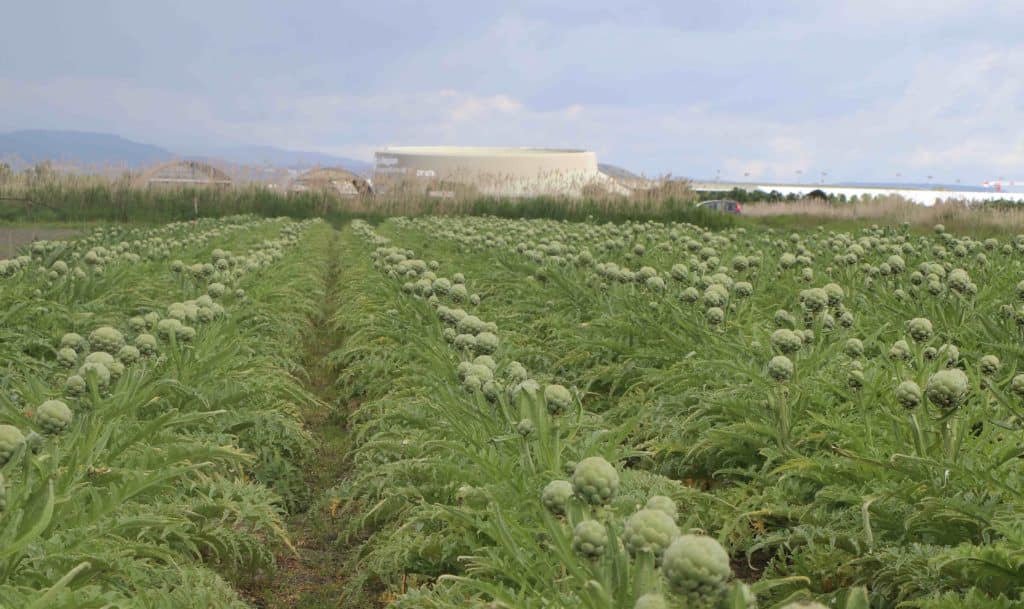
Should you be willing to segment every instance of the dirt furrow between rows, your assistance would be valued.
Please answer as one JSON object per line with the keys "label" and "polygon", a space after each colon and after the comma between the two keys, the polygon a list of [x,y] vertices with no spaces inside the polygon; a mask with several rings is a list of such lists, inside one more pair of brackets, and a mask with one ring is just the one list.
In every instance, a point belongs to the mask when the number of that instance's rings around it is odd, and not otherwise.
{"label": "dirt furrow between rows", "polygon": [[316,313],[310,316],[303,363],[307,373],[306,386],[318,399],[318,403],[304,407],[302,413],[305,424],[315,441],[316,455],[307,473],[307,482],[312,500],[308,510],[289,517],[288,528],[295,552],[283,548],[279,555],[277,572],[254,583],[247,593],[248,599],[254,607],[272,609],[324,609],[341,607],[344,587],[348,578],[346,566],[351,556],[358,548],[339,543],[335,506],[325,499],[325,491],[339,484],[348,474],[349,432],[346,422],[348,412],[353,408],[339,392],[336,385],[338,373],[328,362],[328,354],[344,345],[346,336],[330,324],[340,303],[344,302],[344,282],[340,256],[341,239],[352,237],[345,231],[334,231],[324,252],[319,253],[317,260],[322,266],[322,296]]}

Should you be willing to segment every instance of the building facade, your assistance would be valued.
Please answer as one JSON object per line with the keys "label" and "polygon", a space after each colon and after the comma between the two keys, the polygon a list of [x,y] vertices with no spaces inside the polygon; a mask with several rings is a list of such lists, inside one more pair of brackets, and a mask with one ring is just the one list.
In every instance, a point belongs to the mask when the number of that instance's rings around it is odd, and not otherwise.
{"label": "building facade", "polygon": [[483,195],[516,197],[545,195],[568,196],[581,196],[586,189],[598,186],[614,190],[625,190],[611,178],[599,171],[596,156],[593,152],[578,150],[518,148],[426,147],[389,147],[375,154],[374,185],[381,190],[403,188],[433,196],[453,196],[456,191],[469,191]]}

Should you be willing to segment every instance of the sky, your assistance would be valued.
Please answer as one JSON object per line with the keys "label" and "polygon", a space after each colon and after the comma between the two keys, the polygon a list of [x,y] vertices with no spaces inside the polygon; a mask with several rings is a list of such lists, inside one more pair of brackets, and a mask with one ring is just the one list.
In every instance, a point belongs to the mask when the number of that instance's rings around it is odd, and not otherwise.
{"label": "sky", "polygon": [[581,2],[575,0],[498,2],[394,1],[335,2],[33,0],[5,5],[0,43],[0,131],[33,128],[108,132],[182,152],[240,145],[268,145],[372,160],[373,152],[389,145],[457,145],[570,147],[594,150],[600,160],[650,175],[774,181],[923,181],[976,183],[1000,177],[1024,180],[1024,17],[1019,2],[862,0],[851,1]]}

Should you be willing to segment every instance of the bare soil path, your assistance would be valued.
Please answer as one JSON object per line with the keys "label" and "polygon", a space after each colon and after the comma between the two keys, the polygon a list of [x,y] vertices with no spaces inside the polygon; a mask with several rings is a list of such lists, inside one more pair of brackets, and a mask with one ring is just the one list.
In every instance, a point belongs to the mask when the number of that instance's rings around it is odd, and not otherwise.
{"label": "bare soil path", "polygon": [[324,491],[336,485],[349,474],[350,435],[346,424],[347,414],[357,405],[344,403],[336,388],[337,372],[324,363],[326,355],[344,344],[345,337],[335,332],[330,323],[339,303],[344,301],[344,284],[338,248],[342,233],[335,231],[322,261],[324,268],[324,294],[320,310],[310,321],[311,326],[304,363],[309,374],[307,388],[314,392],[327,407],[303,411],[306,426],[316,439],[317,454],[308,472],[307,481],[313,499],[308,511],[290,516],[287,525],[297,555],[285,548],[279,554],[277,572],[272,576],[251,582],[243,594],[254,607],[273,609],[334,609],[343,607],[343,590],[347,581],[350,557],[359,547],[348,547],[337,541],[340,523],[333,513],[336,507],[324,501]]}

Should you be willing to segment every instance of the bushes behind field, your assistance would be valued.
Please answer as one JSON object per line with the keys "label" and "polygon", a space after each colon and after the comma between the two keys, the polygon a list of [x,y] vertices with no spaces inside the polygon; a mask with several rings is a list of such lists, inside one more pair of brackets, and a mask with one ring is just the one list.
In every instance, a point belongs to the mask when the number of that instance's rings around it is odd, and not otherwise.
{"label": "bushes behind field", "polygon": [[284,216],[303,218],[326,215],[330,208],[330,201],[314,193],[304,193],[289,197],[263,188],[154,190],[145,190],[100,183],[78,185],[58,182],[50,182],[13,190],[0,188],[0,221],[46,221],[69,222],[93,221],[112,222],[164,222],[202,217],[218,217],[248,213],[269,217]]}
{"label": "bushes behind field", "polygon": [[269,217],[288,216],[295,218],[321,217],[339,223],[355,218],[377,221],[393,216],[446,215],[491,215],[509,218],[549,218],[571,221],[591,220],[600,222],[650,219],[688,222],[714,229],[726,228],[737,223],[731,216],[696,208],[690,198],[631,199],[617,198],[574,199],[551,197],[509,199],[475,196],[453,199],[433,199],[425,197],[385,197],[344,198],[318,192],[285,193],[260,186],[212,189],[143,190],[107,182],[63,180],[12,187],[0,185],[0,221],[13,222],[163,222],[201,217],[216,217],[246,213]]}

